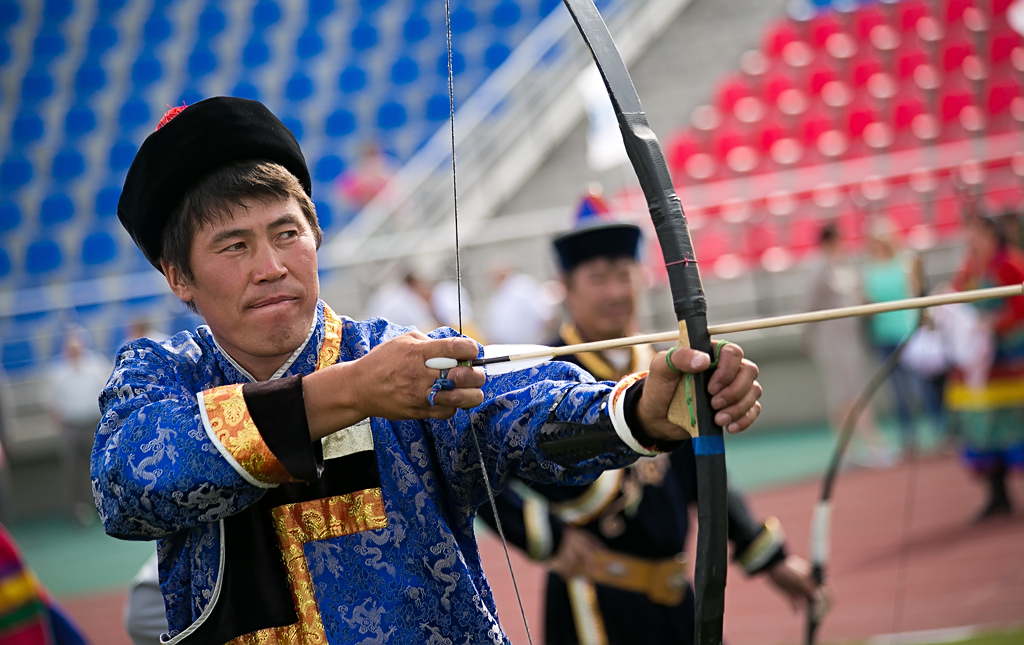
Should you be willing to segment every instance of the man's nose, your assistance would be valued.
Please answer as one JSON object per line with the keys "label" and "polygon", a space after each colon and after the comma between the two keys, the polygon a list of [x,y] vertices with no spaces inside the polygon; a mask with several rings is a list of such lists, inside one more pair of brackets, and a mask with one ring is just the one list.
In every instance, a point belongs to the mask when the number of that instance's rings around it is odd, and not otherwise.
{"label": "man's nose", "polygon": [[278,250],[271,245],[265,245],[257,253],[255,257],[255,264],[253,278],[255,282],[275,281],[287,274],[287,269],[282,259]]}

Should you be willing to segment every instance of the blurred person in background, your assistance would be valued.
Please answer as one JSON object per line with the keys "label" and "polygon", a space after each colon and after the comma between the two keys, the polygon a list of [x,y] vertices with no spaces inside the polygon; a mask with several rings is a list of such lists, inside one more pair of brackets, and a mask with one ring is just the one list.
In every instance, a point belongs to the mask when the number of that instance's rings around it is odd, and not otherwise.
{"label": "blurred person in background", "polygon": [[[864,300],[869,303],[885,302],[909,298],[921,294],[921,273],[920,260],[917,255],[898,252],[892,224],[880,216],[871,223],[867,240],[867,251],[862,270],[862,285]],[[920,315],[918,310],[912,309],[875,314],[868,319],[869,338],[880,360],[885,361],[917,328]],[[915,424],[914,405],[924,389],[917,375],[901,363],[897,363],[888,376],[891,388],[905,452],[912,450],[915,444]]]}
{"label": "blurred person in background", "polygon": [[[947,382],[946,399],[948,409],[954,416],[963,443],[962,456],[965,465],[973,472],[986,480],[988,498],[975,519],[979,521],[1012,513],[1012,504],[1006,488],[1006,476],[1011,469],[1024,469],[1024,295],[1000,300],[980,301],[971,305],[979,314],[983,331],[993,339],[994,351],[989,367],[974,379],[961,367],[952,371]],[[965,221],[966,253],[951,286],[956,290],[964,290],[1024,283],[1024,253],[1008,243],[999,219],[975,213]]]}
{"label": "blurred person in background", "polygon": [[490,342],[500,344],[534,344],[544,342],[551,334],[560,298],[546,285],[539,282],[530,275],[513,269],[507,259],[498,259],[492,270],[492,288],[486,314],[484,332]]}
{"label": "blurred person in background", "polygon": [[395,164],[384,151],[380,145],[375,142],[367,142],[361,146],[355,166],[352,170],[343,173],[337,181],[338,191],[342,198],[356,213],[364,207],[385,188],[396,172]]}
{"label": "blurred person in background", "polygon": [[[694,599],[683,549],[690,529],[690,507],[697,502],[694,457],[690,441],[672,453],[639,460],[628,468],[605,472],[594,484],[579,486],[528,484],[517,479],[497,497],[498,517],[507,540],[549,568],[545,597],[545,642],[556,645],[591,641],[587,634],[603,634],[602,643],[690,643],[694,633]],[[554,245],[562,268],[567,316],[551,346],[623,337],[638,332],[634,319],[638,289],[637,257],[641,235],[639,227],[581,213],[579,228],[555,238]],[[817,592],[806,560],[786,553],[783,529],[776,518],[756,522],[740,496],[730,490],[728,516],[734,559],[748,575],[762,574],[798,609]],[[558,357],[587,369],[598,380],[616,380],[648,363],[654,351],[648,345]],[[497,525],[490,506],[482,506],[479,517],[495,530]]]}
{"label": "blurred person in background", "polygon": [[92,496],[89,473],[89,465],[96,427],[101,417],[98,400],[112,369],[112,363],[87,345],[85,330],[78,327],[68,327],[64,336],[61,356],[49,369],[46,376],[47,386],[56,396],[48,397],[49,412],[60,430],[59,451],[62,473],[65,480],[66,510],[73,521],[82,526],[92,523],[96,516]]}
{"label": "blurred person in background", "polygon": [[[830,423],[835,431],[839,430],[869,378],[868,351],[863,330],[863,324],[857,317],[811,323],[805,326],[802,340],[805,349],[816,365],[824,387]],[[838,227],[834,221],[823,226],[819,234],[819,255],[812,264],[806,311],[815,311],[859,304],[861,292],[856,271],[847,263]],[[869,404],[859,417],[855,436],[859,448],[864,454],[850,454],[849,459],[861,465],[872,467],[890,467],[896,463],[896,455],[878,431],[873,410]]]}
{"label": "blurred person in background", "polygon": [[54,599],[25,562],[19,547],[5,527],[0,523],[0,645],[84,645],[88,643],[81,630]]}

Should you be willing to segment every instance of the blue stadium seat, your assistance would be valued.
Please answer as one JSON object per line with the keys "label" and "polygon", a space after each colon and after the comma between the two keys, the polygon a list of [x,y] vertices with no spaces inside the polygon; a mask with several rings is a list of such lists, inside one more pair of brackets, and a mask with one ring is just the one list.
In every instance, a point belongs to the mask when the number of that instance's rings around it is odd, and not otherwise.
{"label": "blue stadium seat", "polygon": [[51,29],[43,29],[36,37],[33,48],[33,55],[35,63],[44,64],[49,62],[65,52],[65,42],[63,37],[58,31]]}
{"label": "blue stadium seat", "polygon": [[104,218],[112,216],[116,214],[119,199],[121,192],[120,186],[107,186],[98,191],[95,198],[95,213],[97,217]]}
{"label": "blue stadium seat", "polygon": [[16,229],[22,221],[20,210],[16,203],[8,201],[0,202],[0,233]]}
{"label": "blue stadium seat", "polygon": [[0,246],[0,282],[10,274],[12,266],[9,256],[5,250]]}
{"label": "blue stadium seat", "polygon": [[339,88],[343,93],[348,94],[354,93],[360,91],[366,86],[367,78],[365,71],[361,67],[354,65],[348,65],[341,73],[339,77]]}
{"label": "blue stadium seat", "polygon": [[314,177],[316,181],[325,183],[333,181],[339,176],[344,169],[345,165],[343,160],[336,155],[325,155],[318,160],[315,166]]}
{"label": "blue stadium seat", "polygon": [[[459,50],[452,49],[452,73],[457,76],[464,72],[466,68],[465,58]],[[448,56],[447,51],[443,51],[438,57],[437,68],[437,75],[443,78],[447,78],[448,74]]]}
{"label": "blue stadium seat", "polygon": [[109,168],[116,173],[127,170],[135,156],[137,149],[135,145],[130,141],[122,140],[117,142],[112,146],[109,157]]}
{"label": "blue stadium seat", "polygon": [[43,67],[34,67],[22,78],[21,89],[21,96],[23,104],[32,105],[47,98],[52,94],[54,86],[52,78]]}
{"label": "blue stadium seat", "polygon": [[272,0],[259,0],[253,9],[252,20],[254,28],[261,31],[266,28],[278,22],[281,17],[281,11],[277,3]]}
{"label": "blue stadium seat", "polygon": [[313,81],[303,72],[299,71],[292,75],[286,85],[286,98],[290,101],[296,102],[305,100],[311,96],[314,90]]}
{"label": "blue stadium seat", "polygon": [[334,0],[310,0],[308,7],[310,22],[314,22],[331,14],[335,8]]}
{"label": "blue stadium seat", "polygon": [[360,0],[360,6],[362,13],[367,14],[371,13],[385,4],[386,0]]}
{"label": "blue stadium seat", "polygon": [[304,129],[302,121],[294,117],[286,116],[281,118],[282,123],[288,128],[299,142],[301,142],[303,137]]}
{"label": "blue stadium seat", "polygon": [[64,182],[75,178],[79,176],[84,172],[85,166],[83,157],[78,151],[71,149],[66,149],[57,153],[54,157],[51,171],[53,179],[59,182]]}
{"label": "blue stadium seat", "polygon": [[188,61],[188,72],[193,79],[202,78],[216,69],[217,65],[216,55],[206,44],[200,43],[196,47],[192,52]]}
{"label": "blue stadium seat", "polygon": [[6,65],[10,60],[11,52],[10,47],[5,38],[0,41],[0,67]]}
{"label": "blue stadium seat", "polygon": [[169,19],[163,14],[161,9],[157,8],[149,18],[145,22],[143,31],[144,37],[144,43],[147,48],[151,48],[162,43],[172,35],[173,28]]}
{"label": "blue stadium seat", "polygon": [[137,96],[132,96],[122,106],[120,111],[119,124],[124,127],[133,128],[149,123],[150,119],[150,110],[146,102]]}
{"label": "blue stadium seat", "polygon": [[400,103],[393,101],[387,101],[381,104],[378,110],[377,121],[378,127],[383,130],[393,130],[405,125],[407,118],[406,110]]}
{"label": "blue stadium seat", "polygon": [[21,11],[18,3],[11,0],[5,0],[0,3],[0,29],[4,29],[17,23],[21,15]]}
{"label": "blue stadium seat", "polygon": [[430,24],[426,17],[418,13],[412,13],[406,21],[403,28],[403,37],[406,43],[410,44],[419,42],[425,39],[430,33]]}
{"label": "blue stadium seat", "polygon": [[484,61],[487,68],[492,71],[501,65],[507,59],[510,54],[510,48],[502,42],[494,42],[485,50]]}
{"label": "blue stadium seat", "polygon": [[327,135],[333,137],[339,137],[351,134],[356,129],[356,120],[354,115],[350,111],[343,109],[339,109],[331,113],[327,118],[324,130]]}
{"label": "blue stadium seat", "polygon": [[253,68],[258,67],[264,64],[269,60],[270,54],[268,45],[262,39],[258,33],[254,33],[243,49],[243,65],[248,68]]}
{"label": "blue stadium seat", "polygon": [[76,74],[74,87],[79,97],[88,97],[103,89],[106,84],[106,74],[102,66],[87,62],[78,70]]}
{"label": "blue stadium seat", "polygon": [[407,84],[415,81],[419,76],[419,67],[415,61],[409,56],[401,56],[393,65],[391,69],[391,80],[393,84],[400,85]]}
{"label": "blue stadium seat", "polygon": [[31,181],[33,174],[33,169],[29,160],[21,156],[13,155],[6,158],[0,165],[0,190],[7,192],[15,190],[24,186]]}
{"label": "blue stadium seat", "polygon": [[314,25],[309,25],[300,35],[297,40],[296,47],[296,54],[300,60],[307,60],[321,53],[323,49],[323,42]]}
{"label": "blue stadium seat", "polygon": [[96,118],[94,113],[87,105],[79,104],[71,107],[66,114],[65,119],[65,132],[70,138],[75,138],[93,131],[96,125]]}
{"label": "blue stadium seat", "polygon": [[5,342],[0,350],[0,357],[4,370],[11,374],[15,374],[23,371],[33,366],[35,359],[33,347],[31,341],[27,339]]}
{"label": "blue stadium seat", "polygon": [[124,7],[126,0],[98,0],[98,10],[99,16],[103,19],[108,19],[111,17]]}
{"label": "blue stadium seat", "polygon": [[499,29],[503,29],[511,27],[518,23],[521,17],[521,10],[518,4],[512,0],[503,0],[495,6],[492,15],[492,24]]}
{"label": "blue stadium seat", "polygon": [[226,21],[224,13],[218,8],[211,4],[206,7],[200,15],[198,25],[200,40],[208,39],[217,35],[223,31],[226,25]]}
{"label": "blue stadium seat", "polygon": [[333,223],[333,215],[329,204],[324,201],[315,201],[314,205],[316,212],[318,221],[322,230],[326,230],[330,229]]}
{"label": "blue stadium seat", "polygon": [[426,106],[426,117],[428,121],[437,122],[447,120],[450,115],[450,103],[448,94],[435,94],[428,99]]}
{"label": "blue stadium seat", "polygon": [[476,25],[476,14],[466,6],[455,8],[451,13],[450,18],[450,25],[452,33],[457,35],[466,33],[472,30]]}
{"label": "blue stadium seat", "polygon": [[538,12],[541,17],[545,17],[551,13],[556,7],[559,7],[563,4],[561,0],[540,0],[538,8]]}
{"label": "blue stadium seat", "polygon": [[232,96],[254,100],[259,100],[260,97],[258,89],[250,82],[243,81],[236,84],[231,93]]}
{"label": "blue stadium seat", "polygon": [[173,104],[178,105],[191,105],[206,98],[200,91],[194,88],[186,88],[179,95],[177,101]]}
{"label": "blue stadium seat", "polygon": [[116,29],[113,25],[103,22],[99,22],[90,29],[87,54],[87,59],[95,61],[97,59],[117,44],[118,36]]}
{"label": "blue stadium seat", "polygon": [[42,138],[44,131],[44,124],[40,116],[35,113],[26,113],[22,112],[16,117],[12,125],[11,136],[12,143],[19,145],[23,145],[34,142]]}
{"label": "blue stadium seat", "polygon": [[71,0],[47,0],[44,7],[44,21],[46,24],[57,25],[64,21],[73,11],[73,4]]}
{"label": "blue stadium seat", "polygon": [[133,83],[137,89],[144,88],[156,81],[162,76],[162,68],[160,62],[151,54],[143,54],[140,58],[136,60],[132,67],[131,77]]}
{"label": "blue stadium seat", "polygon": [[56,241],[51,239],[39,239],[30,243],[27,247],[25,257],[25,270],[28,275],[35,276],[48,273],[60,267],[62,260],[62,256],[60,248]]}
{"label": "blue stadium seat", "polygon": [[66,222],[71,220],[74,215],[74,204],[68,195],[60,193],[56,193],[45,198],[40,207],[40,214],[39,218],[42,226],[47,227]]}
{"label": "blue stadium seat", "polygon": [[112,236],[104,231],[95,231],[84,237],[81,250],[81,263],[86,266],[96,266],[106,264],[115,259],[117,254],[117,246]]}
{"label": "blue stadium seat", "polygon": [[364,51],[373,47],[378,43],[378,36],[376,28],[371,24],[363,20],[356,24],[351,33],[351,47],[357,51]]}

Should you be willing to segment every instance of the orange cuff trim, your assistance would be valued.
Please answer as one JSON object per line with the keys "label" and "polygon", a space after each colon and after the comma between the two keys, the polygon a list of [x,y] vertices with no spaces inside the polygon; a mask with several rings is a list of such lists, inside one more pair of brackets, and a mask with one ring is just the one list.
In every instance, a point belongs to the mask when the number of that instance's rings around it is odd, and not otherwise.
{"label": "orange cuff trim", "polygon": [[220,452],[245,479],[254,485],[264,488],[287,482],[297,482],[272,452],[264,441],[250,415],[242,394],[243,383],[218,387],[199,393],[200,410],[205,428]]}

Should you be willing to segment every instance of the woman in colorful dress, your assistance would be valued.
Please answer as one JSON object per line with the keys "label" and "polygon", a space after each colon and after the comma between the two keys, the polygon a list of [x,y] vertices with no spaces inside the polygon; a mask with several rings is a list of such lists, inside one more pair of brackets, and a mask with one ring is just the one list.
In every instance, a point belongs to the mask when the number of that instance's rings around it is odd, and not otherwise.
{"label": "woman in colorful dress", "polygon": [[[962,458],[965,464],[973,472],[986,479],[988,484],[988,500],[977,517],[979,521],[1011,513],[1012,506],[1005,486],[1009,469],[1024,469],[1024,295],[1003,300],[980,301],[974,304],[994,342],[994,353],[986,378],[973,378],[963,369],[954,369],[947,384],[946,399],[948,408],[955,416],[963,442]],[[1024,253],[1008,244],[1002,225],[994,218],[976,215],[969,218],[965,226],[966,255],[952,285],[956,291],[1024,283]]]}

